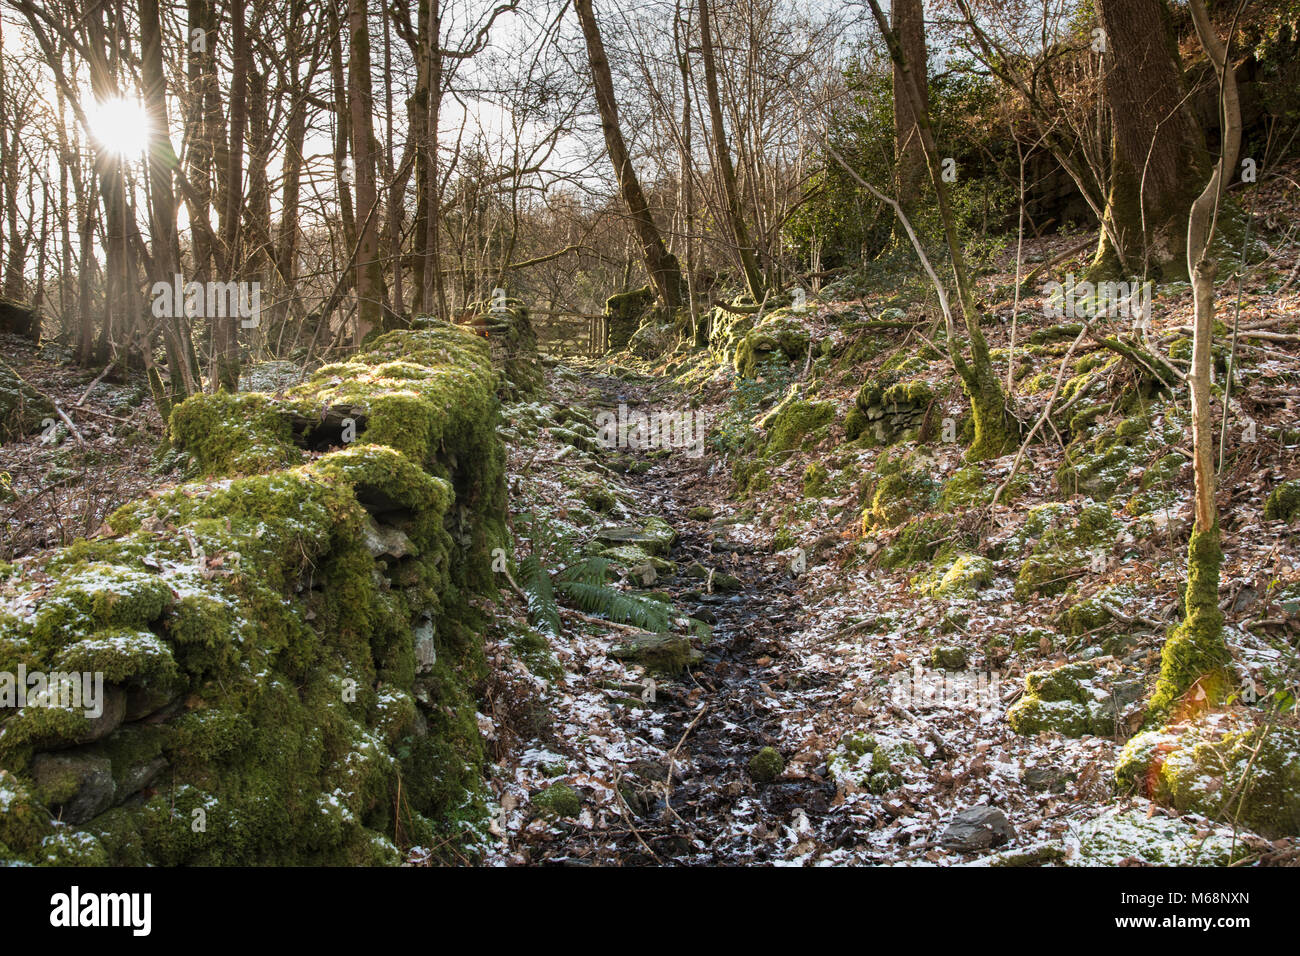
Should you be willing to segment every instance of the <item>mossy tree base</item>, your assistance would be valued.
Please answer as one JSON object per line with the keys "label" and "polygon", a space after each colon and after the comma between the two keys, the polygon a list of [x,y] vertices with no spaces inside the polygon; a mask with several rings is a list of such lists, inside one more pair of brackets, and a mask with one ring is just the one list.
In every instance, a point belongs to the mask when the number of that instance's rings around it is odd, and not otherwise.
{"label": "mossy tree base", "polygon": [[1223,556],[1219,541],[1219,528],[1215,525],[1207,530],[1193,532],[1188,549],[1188,575],[1184,621],[1169,634],[1162,650],[1160,675],[1148,709],[1148,724],[1155,724],[1174,716],[1184,716],[1177,711],[1184,709],[1193,712],[1223,701],[1230,687],[1228,665],[1231,659],[1222,632],[1223,616],[1218,607],[1219,574]]}

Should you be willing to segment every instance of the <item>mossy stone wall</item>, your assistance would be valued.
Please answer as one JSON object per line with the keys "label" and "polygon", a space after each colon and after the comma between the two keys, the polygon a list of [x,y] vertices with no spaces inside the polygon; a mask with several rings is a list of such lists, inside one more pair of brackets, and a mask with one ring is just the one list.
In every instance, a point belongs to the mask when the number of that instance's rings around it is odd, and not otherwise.
{"label": "mossy stone wall", "polygon": [[[446,325],[383,335],[363,354],[321,369],[289,393],[195,396],[176,408],[171,418],[172,442],[192,459],[195,480],[125,506],[110,517],[111,531],[61,550],[42,562],[19,562],[0,573],[0,672],[75,670],[104,674],[103,712],[93,718],[73,707],[0,708],[0,807],[0,855],[35,863],[186,864],[375,864],[400,862],[404,851],[419,844],[460,859],[485,833],[484,755],[476,720],[476,687],[485,676],[480,595],[493,595],[492,551],[506,546],[504,452],[496,435],[498,382],[485,341]],[[326,407],[356,408],[351,436],[324,450],[300,424]]]}

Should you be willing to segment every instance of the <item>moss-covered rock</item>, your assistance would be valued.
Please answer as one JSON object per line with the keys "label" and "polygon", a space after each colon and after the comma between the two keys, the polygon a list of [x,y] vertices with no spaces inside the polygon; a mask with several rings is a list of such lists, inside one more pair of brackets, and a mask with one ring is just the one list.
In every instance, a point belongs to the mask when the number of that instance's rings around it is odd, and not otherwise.
{"label": "moss-covered rock", "polygon": [[1300,479],[1293,479],[1281,483],[1272,490],[1266,500],[1264,511],[1265,517],[1272,520],[1291,521],[1300,516]]}
{"label": "moss-covered rock", "polygon": [[789,363],[805,357],[808,351],[810,338],[806,323],[782,310],[766,314],[759,324],[746,332],[736,345],[733,362],[739,375],[744,378],[754,378],[763,365],[773,360]]}
{"label": "moss-covered rock", "polygon": [[819,461],[814,461],[807,466],[803,475],[803,492],[806,497],[819,497],[825,489],[829,474],[825,465]]}
{"label": "moss-covered rock", "polygon": [[933,559],[941,550],[960,542],[953,542],[954,534],[949,521],[941,517],[921,516],[907,521],[898,531],[890,543],[881,550],[878,561],[881,566],[889,569],[905,567],[919,562]]}
{"label": "moss-covered rock", "polygon": [[1104,561],[1118,534],[1120,524],[1108,507],[1100,504],[1087,504],[1074,513],[1064,505],[1053,503],[1031,509],[1024,524],[1008,548],[1013,552],[1030,548],[1017,576],[1016,595],[1023,599],[1035,594],[1047,596],[1062,593],[1100,558]]}
{"label": "moss-covered rock", "polygon": [[1203,823],[1186,821],[1157,814],[1149,814],[1143,809],[1111,808],[1070,834],[1068,841],[1076,851],[1069,863],[1084,866],[1108,866],[1131,865],[1135,860],[1149,866],[1224,866],[1245,855],[1247,846],[1227,827],[1207,827]]}
{"label": "moss-covered rock", "polygon": [[935,589],[936,595],[944,597],[952,597],[971,596],[992,582],[994,571],[993,562],[982,556],[965,554],[957,558],[940,579]]}
{"label": "moss-covered rock", "polygon": [[847,438],[854,440],[865,434],[876,444],[892,444],[902,440],[918,438],[937,395],[933,387],[923,380],[899,380],[903,368],[882,372],[861,386],[855,396],[854,403],[845,422]]}
{"label": "moss-covered rock", "polygon": [[932,666],[945,670],[961,670],[965,668],[968,660],[968,655],[965,648],[957,646],[937,646],[932,648],[930,658]]}
{"label": "moss-covered rock", "polygon": [[43,421],[49,419],[52,423],[55,412],[52,404],[4,365],[0,365],[0,442],[27,435],[40,429]]}
{"label": "moss-covered rock", "polygon": [[534,794],[531,801],[533,805],[542,815],[552,818],[564,818],[577,816],[581,809],[581,802],[576,792],[566,784],[556,783]]}
{"label": "moss-covered rock", "polygon": [[750,775],[754,780],[764,783],[773,781],[784,772],[785,765],[783,757],[775,748],[768,746],[759,750],[750,760],[748,766]]}
{"label": "moss-covered rock", "polygon": [[1043,732],[1055,732],[1070,737],[1114,734],[1119,713],[1140,696],[1140,683],[1127,682],[1119,695],[1107,686],[1107,675],[1093,662],[1078,662],[1044,670],[1032,671],[1026,676],[1025,695],[1007,712],[1007,721],[1016,733],[1031,736]]}
{"label": "moss-covered rock", "polygon": [[[1079,436],[1067,450],[1066,460],[1057,471],[1057,483],[1064,494],[1083,494],[1101,500],[1121,492],[1130,493],[1140,487],[1144,490],[1163,490],[1162,483],[1172,483],[1182,465],[1182,460],[1165,460],[1171,454],[1170,447],[1184,440],[1188,424],[1185,412],[1171,403],[1161,403],[1109,427],[1095,423],[1095,419],[1109,408],[1109,404],[1090,406],[1079,412],[1070,422],[1070,431]],[[1162,461],[1161,470],[1153,473],[1150,467]]]}
{"label": "moss-covered rock", "polygon": [[829,402],[811,402],[803,400],[792,400],[782,404],[775,413],[765,420],[764,425],[768,430],[766,449],[768,453],[789,451],[801,447],[807,439],[834,419],[834,405]]}
{"label": "moss-covered rock", "polygon": [[699,661],[703,655],[691,645],[689,638],[683,635],[646,633],[635,634],[613,646],[608,653],[616,659],[639,663],[654,673],[669,676],[679,676],[688,666]]}
{"label": "moss-covered rock", "polygon": [[599,542],[614,547],[634,546],[641,549],[649,554],[662,556],[667,555],[677,537],[677,533],[668,523],[658,516],[649,516],[639,525],[620,525],[607,527],[598,531],[596,537]]}
{"label": "moss-covered rock", "polygon": [[649,311],[655,300],[655,295],[650,285],[610,296],[605,303],[605,314],[607,318],[610,350],[615,352],[624,350],[635,333],[643,316]]}
{"label": "moss-covered rock", "polygon": [[1181,728],[1147,731],[1131,739],[1118,757],[1115,769],[1115,782],[1122,792],[1136,793],[1176,809],[1180,813],[1196,812],[1212,819],[1239,823],[1271,838],[1300,834],[1300,732],[1295,727],[1255,725],[1248,714],[1231,712],[1218,721],[1205,721]]}
{"label": "moss-covered rock", "polygon": [[864,533],[879,529],[894,528],[929,508],[933,501],[936,489],[933,478],[926,467],[914,464],[911,456],[895,459],[882,456],[877,466],[879,476],[872,489],[870,503],[863,513],[862,524]]}
{"label": "moss-covered rock", "polygon": [[844,736],[827,759],[828,772],[837,783],[881,794],[901,786],[909,769],[919,768],[922,762],[915,746],[909,741],[888,736],[863,733],[851,733]]}

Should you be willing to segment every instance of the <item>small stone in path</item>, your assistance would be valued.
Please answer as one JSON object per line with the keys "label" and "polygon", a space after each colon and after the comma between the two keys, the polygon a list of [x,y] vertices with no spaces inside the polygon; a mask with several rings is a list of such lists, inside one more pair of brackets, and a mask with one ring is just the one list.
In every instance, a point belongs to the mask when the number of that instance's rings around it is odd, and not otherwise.
{"label": "small stone in path", "polygon": [[1000,846],[1015,836],[1015,830],[1001,810],[987,806],[976,806],[959,812],[940,837],[941,844],[946,848],[963,852],[972,852]]}

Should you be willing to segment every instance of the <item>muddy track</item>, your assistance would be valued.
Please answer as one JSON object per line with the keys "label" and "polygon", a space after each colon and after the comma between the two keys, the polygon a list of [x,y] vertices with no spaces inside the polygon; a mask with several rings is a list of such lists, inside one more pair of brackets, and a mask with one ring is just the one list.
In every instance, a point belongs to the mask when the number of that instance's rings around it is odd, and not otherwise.
{"label": "muddy track", "polygon": [[[655,587],[669,592],[682,612],[712,624],[712,639],[699,645],[704,659],[678,678],[659,681],[654,708],[662,716],[660,744],[669,754],[661,763],[646,761],[628,767],[620,781],[625,826],[597,835],[571,835],[583,848],[571,847],[584,862],[691,865],[760,863],[774,858],[775,833],[786,826],[836,829],[828,819],[835,788],[818,777],[760,784],[749,776],[748,760],[764,746],[782,747],[779,699],[785,688],[764,682],[769,665],[786,657],[786,637],[802,627],[803,611],[790,570],[763,550],[731,539],[724,523],[689,519],[688,513],[699,504],[717,508],[730,491],[725,469],[708,474],[716,460],[706,452],[703,458],[676,453],[657,459],[646,473],[622,476],[642,511],[659,515],[680,533],[669,557],[683,570],[693,561],[740,579],[744,587],[733,593],[707,593],[703,582],[680,574],[657,581]],[[606,377],[591,377],[584,383],[599,390],[610,407],[625,401],[631,409],[646,401],[648,389]],[[625,719],[636,722],[644,711],[628,710]]]}

